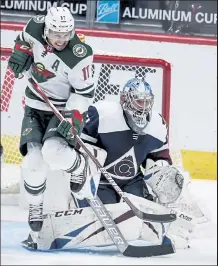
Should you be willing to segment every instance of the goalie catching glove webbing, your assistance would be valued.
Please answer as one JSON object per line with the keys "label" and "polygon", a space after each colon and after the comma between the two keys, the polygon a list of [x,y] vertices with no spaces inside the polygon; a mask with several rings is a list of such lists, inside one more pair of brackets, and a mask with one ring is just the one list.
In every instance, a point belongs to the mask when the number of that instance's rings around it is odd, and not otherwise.
{"label": "goalie catching glove webbing", "polygon": [[57,132],[68,141],[69,144],[75,147],[77,143],[77,142],[74,137],[74,135],[80,136],[81,133],[83,128],[84,122],[83,115],[77,110],[73,110],[71,111],[65,111],[63,115],[66,120],[62,120],[58,126],[57,128]]}
{"label": "goalie catching glove webbing", "polygon": [[29,70],[29,69],[33,62],[33,55],[31,49],[31,48],[27,42],[20,40],[15,40],[16,43],[13,50],[12,54],[9,59],[8,64],[8,65],[13,71],[15,75],[15,79],[19,77],[19,74],[21,74],[25,71]]}

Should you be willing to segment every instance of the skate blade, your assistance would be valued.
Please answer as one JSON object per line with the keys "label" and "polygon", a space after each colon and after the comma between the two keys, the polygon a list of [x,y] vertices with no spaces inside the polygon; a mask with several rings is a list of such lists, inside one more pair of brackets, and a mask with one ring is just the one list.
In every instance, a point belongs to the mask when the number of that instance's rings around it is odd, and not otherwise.
{"label": "skate blade", "polygon": [[38,233],[32,232],[31,232],[26,240],[22,241],[21,244],[24,248],[26,248],[30,250],[37,250],[37,243],[36,238],[37,240]]}

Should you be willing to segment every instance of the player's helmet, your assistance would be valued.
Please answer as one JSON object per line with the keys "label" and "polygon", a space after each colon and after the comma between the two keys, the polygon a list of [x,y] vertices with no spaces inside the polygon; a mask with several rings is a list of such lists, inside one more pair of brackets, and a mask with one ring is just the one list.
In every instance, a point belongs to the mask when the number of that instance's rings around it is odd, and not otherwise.
{"label": "player's helmet", "polygon": [[143,134],[143,130],[147,125],[148,121],[149,121],[151,116],[152,108],[154,101],[154,96],[151,89],[150,85],[142,78],[132,78],[124,85],[123,89],[120,93],[120,102],[126,116],[127,122],[130,127],[136,132],[139,134]]}
{"label": "player's helmet", "polygon": [[74,23],[74,19],[70,11],[67,7],[51,7],[48,11],[46,16],[45,17],[45,21],[44,36],[48,38],[49,39],[55,39],[59,38],[64,41],[69,41],[74,36],[75,32]]}

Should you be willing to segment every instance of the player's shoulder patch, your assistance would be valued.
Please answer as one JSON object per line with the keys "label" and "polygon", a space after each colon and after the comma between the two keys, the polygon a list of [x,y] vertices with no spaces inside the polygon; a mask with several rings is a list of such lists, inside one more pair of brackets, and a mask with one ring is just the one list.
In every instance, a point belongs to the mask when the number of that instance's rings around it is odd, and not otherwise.
{"label": "player's shoulder patch", "polygon": [[75,35],[71,41],[70,40],[69,47],[70,49],[73,53],[76,59],[77,58],[81,58],[81,59],[93,54],[92,48],[87,44],[85,42],[81,41],[80,37],[76,34]]}
{"label": "player's shoulder patch", "polygon": [[91,47],[88,44],[81,42],[77,35],[75,33],[75,35],[68,45],[62,52],[58,54],[59,56],[62,60],[68,67],[72,69],[79,63],[84,59],[88,57],[93,55],[93,51]]}
{"label": "player's shoulder patch", "polygon": [[78,58],[82,59],[87,57],[91,55],[93,55],[93,51],[92,49],[88,44],[80,42],[81,43],[75,43],[72,48],[72,51],[75,57]]}
{"label": "player's shoulder patch", "polygon": [[81,44],[79,43],[77,44],[75,44],[72,48],[73,54],[77,57],[83,58],[84,57],[87,55],[87,49],[85,45],[81,43]]}

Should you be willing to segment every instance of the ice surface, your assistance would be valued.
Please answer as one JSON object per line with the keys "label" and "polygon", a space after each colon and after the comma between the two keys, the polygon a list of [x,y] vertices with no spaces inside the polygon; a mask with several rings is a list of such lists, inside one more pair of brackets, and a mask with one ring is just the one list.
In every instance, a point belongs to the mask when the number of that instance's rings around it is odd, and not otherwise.
{"label": "ice surface", "polygon": [[212,221],[208,224],[201,225],[196,229],[195,236],[191,244],[191,248],[186,250],[179,250],[174,254],[160,257],[144,258],[127,258],[118,253],[115,247],[84,249],[68,251],[48,252],[30,251],[23,248],[19,243],[28,237],[29,229],[27,223],[27,211],[21,210],[15,206],[1,206],[1,264],[4,265],[217,265],[217,230],[216,226],[217,222],[217,181],[193,180],[191,190],[199,200],[205,204],[211,213]]}

